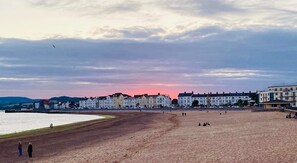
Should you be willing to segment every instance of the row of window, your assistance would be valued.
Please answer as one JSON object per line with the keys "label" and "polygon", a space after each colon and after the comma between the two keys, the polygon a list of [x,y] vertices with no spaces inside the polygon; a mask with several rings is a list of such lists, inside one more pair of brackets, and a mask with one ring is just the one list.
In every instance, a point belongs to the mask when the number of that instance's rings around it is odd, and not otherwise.
{"label": "row of window", "polygon": [[278,91],[289,90],[294,91],[292,90],[297,90],[297,87],[293,88],[295,87],[286,88],[288,87],[284,88],[278,88],[280,89],[276,88],[270,88],[269,91]]}
{"label": "row of window", "polygon": [[[231,96],[233,97],[213,97],[210,99],[249,99],[249,97],[247,96],[241,96],[239,97],[235,96],[237,97]],[[203,100],[208,99],[206,97],[202,97],[200,98],[193,98],[191,99],[198,100]],[[188,100],[189,102],[190,98],[183,98],[179,100]]]}

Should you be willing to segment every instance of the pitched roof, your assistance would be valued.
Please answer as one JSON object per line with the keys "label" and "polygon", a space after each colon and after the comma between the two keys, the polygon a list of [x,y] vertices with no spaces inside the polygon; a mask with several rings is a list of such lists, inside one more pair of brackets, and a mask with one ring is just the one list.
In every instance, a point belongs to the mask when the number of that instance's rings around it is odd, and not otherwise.
{"label": "pitched roof", "polygon": [[183,93],[179,93],[178,97],[182,97],[191,96],[194,94],[193,92],[189,93],[185,92]]}
{"label": "pitched roof", "polygon": [[105,96],[102,96],[98,97],[98,100],[106,100],[107,97]]}
{"label": "pitched roof", "polygon": [[120,93],[117,93],[110,95],[114,97],[119,97],[121,95],[128,97],[129,97],[131,96],[126,94]]}

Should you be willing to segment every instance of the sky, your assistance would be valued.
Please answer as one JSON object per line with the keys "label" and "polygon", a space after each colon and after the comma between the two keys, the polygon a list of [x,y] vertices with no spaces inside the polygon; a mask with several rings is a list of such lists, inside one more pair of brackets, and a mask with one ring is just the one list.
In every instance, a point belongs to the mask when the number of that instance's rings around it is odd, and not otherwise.
{"label": "sky", "polygon": [[15,1],[0,0],[0,96],[24,96],[34,98],[47,98],[61,95],[84,97],[107,95],[118,92],[126,93],[131,95],[147,93],[152,94],[160,93],[169,95],[174,99],[179,92],[192,91],[197,93],[220,92],[238,92],[263,90],[270,85],[291,84],[297,84],[297,45],[297,1],[293,0],[280,1],[242,0],[106,0],[24,0]]}

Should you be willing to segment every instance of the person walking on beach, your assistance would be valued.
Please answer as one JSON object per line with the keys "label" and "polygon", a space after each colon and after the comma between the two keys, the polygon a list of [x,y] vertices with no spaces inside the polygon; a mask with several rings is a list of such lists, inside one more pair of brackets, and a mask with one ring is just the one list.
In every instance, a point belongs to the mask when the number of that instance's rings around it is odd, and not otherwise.
{"label": "person walking on beach", "polygon": [[22,145],[21,141],[19,141],[18,146],[18,150],[19,156],[22,156]]}
{"label": "person walking on beach", "polygon": [[27,148],[28,155],[31,159],[32,157],[33,147],[31,142],[29,142],[28,149]]}

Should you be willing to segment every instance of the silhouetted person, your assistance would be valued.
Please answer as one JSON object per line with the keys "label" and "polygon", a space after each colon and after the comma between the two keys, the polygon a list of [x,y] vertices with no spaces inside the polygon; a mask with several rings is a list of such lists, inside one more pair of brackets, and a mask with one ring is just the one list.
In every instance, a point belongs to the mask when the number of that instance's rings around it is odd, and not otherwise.
{"label": "silhouetted person", "polygon": [[206,126],[206,123],[204,123],[203,126]]}
{"label": "silhouetted person", "polygon": [[199,126],[201,126],[200,122],[198,125]]}
{"label": "silhouetted person", "polygon": [[19,156],[22,156],[22,145],[21,141],[19,141],[18,146],[18,150]]}
{"label": "silhouetted person", "polygon": [[53,128],[53,124],[51,122],[50,127],[51,128]]}
{"label": "silhouetted person", "polygon": [[184,113],[185,115],[186,117],[186,113]]}
{"label": "silhouetted person", "polygon": [[31,142],[29,142],[28,149],[27,148],[28,156],[31,158],[32,157],[33,147]]}
{"label": "silhouetted person", "polygon": [[220,116],[222,114],[220,111]]}

